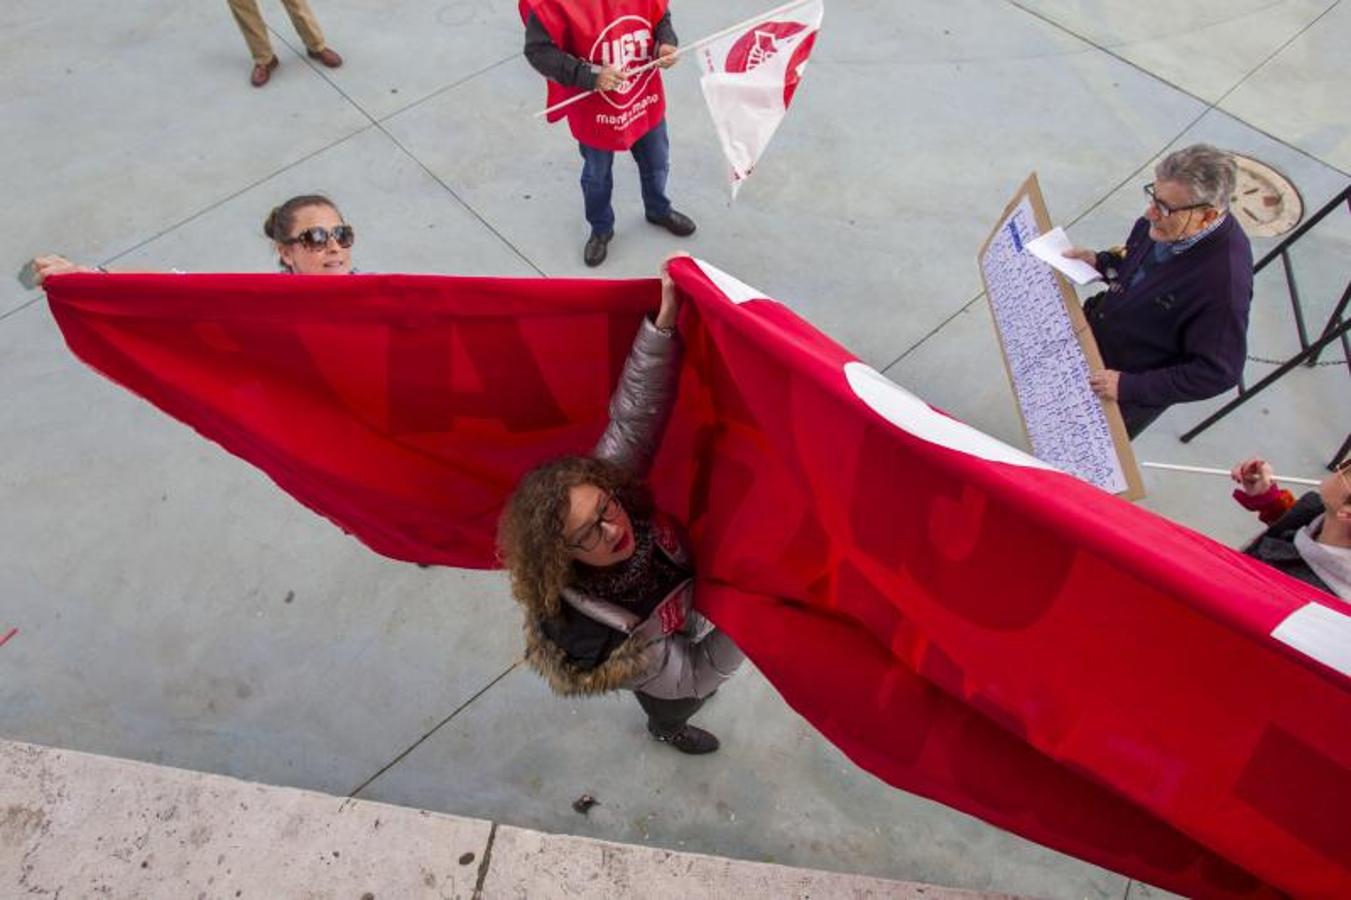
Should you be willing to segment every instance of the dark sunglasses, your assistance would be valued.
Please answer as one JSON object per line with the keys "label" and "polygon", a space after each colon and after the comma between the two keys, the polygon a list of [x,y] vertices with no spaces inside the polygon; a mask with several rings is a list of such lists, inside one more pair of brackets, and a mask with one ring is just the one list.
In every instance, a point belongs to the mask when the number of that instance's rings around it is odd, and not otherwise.
{"label": "dark sunglasses", "polygon": [[305,250],[315,251],[325,248],[331,237],[342,248],[349,248],[354,244],[355,234],[353,227],[346,224],[334,226],[331,230],[320,226],[311,227],[282,242],[288,245],[299,243]]}
{"label": "dark sunglasses", "polygon": [[1156,197],[1154,183],[1149,183],[1143,186],[1144,193],[1148,196],[1150,202],[1165,219],[1175,213],[1208,207],[1209,203],[1198,203],[1177,207],[1171,207]]}

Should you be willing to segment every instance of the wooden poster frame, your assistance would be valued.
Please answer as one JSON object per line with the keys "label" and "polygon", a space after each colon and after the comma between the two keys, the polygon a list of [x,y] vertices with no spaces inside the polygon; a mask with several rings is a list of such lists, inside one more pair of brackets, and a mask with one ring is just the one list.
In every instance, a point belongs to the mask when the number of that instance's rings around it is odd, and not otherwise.
{"label": "wooden poster frame", "polygon": [[[1003,228],[1008,219],[1025,198],[1029,201],[1040,234],[1045,234],[1053,228],[1036,173],[1032,172],[1003,210],[990,234],[978,252],[977,261],[1007,377],[1014,392],[1015,403],[1028,447],[1032,447],[1031,437],[1014,380],[1004,336],[1000,330],[983,265],[988,250]],[[1144,486],[1130,440],[1117,402],[1099,398],[1127,486],[1116,495],[1134,501],[1145,497]],[[1091,370],[1104,369],[1102,357],[1074,290],[1063,275],[1052,269],[1074,333]]]}

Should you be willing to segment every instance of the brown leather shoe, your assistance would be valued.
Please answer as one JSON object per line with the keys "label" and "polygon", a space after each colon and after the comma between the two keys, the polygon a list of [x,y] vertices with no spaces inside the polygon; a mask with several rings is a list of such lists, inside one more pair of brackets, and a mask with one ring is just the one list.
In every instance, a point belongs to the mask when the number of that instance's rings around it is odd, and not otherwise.
{"label": "brown leather shoe", "polygon": [[274,55],[270,62],[263,64],[256,64],[253,68],[250,79],[251,85],[257,88],[264,86],[270,79],[271,71],[279,66],[279,59]]}
{"label": "brown leather shoe", "polygon": [[330,48],[325,47],[324,49],[317,51],[307,49],[307,56],[318,61],[325,66],[331,68],[336,68],[341,66],[343,62],[342,57],[335,51]]}

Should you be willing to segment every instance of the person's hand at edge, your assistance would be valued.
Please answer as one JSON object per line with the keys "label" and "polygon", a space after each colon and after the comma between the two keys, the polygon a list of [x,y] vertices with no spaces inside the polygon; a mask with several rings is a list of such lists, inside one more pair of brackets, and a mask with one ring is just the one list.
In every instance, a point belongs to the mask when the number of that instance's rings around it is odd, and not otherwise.
{"label": "person's hand at edge", "polygon": [[1090,374],[1089,384],[1094,393],[1105,400],[1117,401],[1119,397],[1119,383],[1121,374],[1118,370],[1104,369]]}
{"label": "person's hand at edge", "polygon": [[1094,251],[1082,248],[1072,247],[1062,252],[1063,258],[1078,260],[1096,268],[1097,255]]}
{"label": "person's hand at edge", "polygon": [[656,66],[663,69],[669,69],[679,61],[679,57],[676,54],[678,49],[673,45],[667,44],[663,44],[658,47],[655,62]]}
{"label": "person's hand at edge", "polygon": [[32,261],[35,284],[42,285],[49,276],[77,272],[92,272],[97,270],[92,267],[78,265],[59,255],[52,254],[37,256]]}
{"label": "person's hand at edge", "polygon": [[1233,467],[1231,471],[1231,477],[1248,496],[1260,496],[1269,492],[1275,483],[1273,467],[1267,462],[1259,457],[1251,457]]}
{"label": "person's hand at edge", "polygon": [[672,260],[689,256],[688,253],[679,252],[670,255],[663,262],[661,268],[661,306],[653,323],[660,329],[669,331],[675,328],[679,313],[680,301],[673,281],[669,272],[669,266]]}

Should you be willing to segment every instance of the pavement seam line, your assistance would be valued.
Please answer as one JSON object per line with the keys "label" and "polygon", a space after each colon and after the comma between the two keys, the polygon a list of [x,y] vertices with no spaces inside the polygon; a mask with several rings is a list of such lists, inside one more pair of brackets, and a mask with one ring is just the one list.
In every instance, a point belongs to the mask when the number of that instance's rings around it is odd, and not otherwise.
{"label": "pavement seam line", "polygon": [[261,177],[149,237],[103,261],[104,265],[115,261],[135,251],[214,210],[247,192],[262,185],[281,174],[318,156],[370,130],[372,126],[366,125]]}
{"label": "pavement seam line", "polygon": [[436,89],[425,96],[381,117],[378,121],[384,123],[442,95],[488,72],[517,58],[519,54],[513,53],[512,55],[487,65],[480,69],[460,79]]}
{"label": "pavement seam line", "polygon": [[404,759],[479,698],[502,680],[519,666],[522,660],[516,660],[508,667],[470,697],[408,747],[346,795],[348,799],[356,799],[358,795],[384,774]]}
{"label": "pavement seam line", "polygon": [[1213,110],[1221,112],[1272,141],[1345,177],[1351,177],[1350,173],[1304,149],[1300,148],[1231,112],[1220,108],[1219,104],[1225,100],[1254,74],[1340,4],[1342,0],[1336,0],[1317,16],[1245,74],[1213,103],[1153,72],[1114,51],[1110,48],[1078,33],[1069,27],[1023,4],[1022,0],[1004,0],[1009,5],[1132,68],[1146,76],[1206,106],[1206,112]]}
{"label": "pavement seam line", "polygon": [[959,316],[966,312],[970,307],[985,296],[985,291],[983,290],[964,304],[904,351],[895,359],[879,370],[880,374],[886,375],[887,371],[901,362],[911,353],[938,333]]}
{"label": "pavement seam line", "polygon": [[44,295],[40,290],[39,292],[15,308],[0,314],[0,322],[1,322],[32,306],[40,300]]}
{"label": "pavement seam line", "polygon": [[541,277],[548,277],[544,271],[518,247],[508,239],[475,208],[463,198],[444,180],[391,133],[379,121],[374,126],[391,141],[473,216],[486,228]]}
{"label": "pavement seam line", "polygon": [[377,120],[348,94],[324,71],[308,57],[308,48],[302,53],[282,35],[269,26],[269,31],[277,40],[299,58],[300,62],[309,67],[311,71],[325,82],[359,113],[366,118],[371,125],[377,125]]}
{"label": "pavement seam line", "polygon": [[475,886],[472,896],[474,900],[480,900],[483,895],[483,888],[489,871],[492,852],[498,827],[498,823],[492,822],[483,858],[480,862]]}
{"label": "pavement seam line", "polygon": [[[547,277],[545,272],[519,248],[506,237],[425,163],[413,153],[384,126],[383,121],[377,119],[348,94],[326,73],[309,61],[308,57],[302,55],[281,35],[269,28],[279,41],[294,53],[336,92],[392,142],[496,237],[540,276]],[[505,60],[493,65],[501,65]]]}
{"label": "pavement seam line", "polygon": [[[1323,11],[1246,73],[1227,91],[1216,100],[1212,106],[1218,109],[1223,102],[1249,79],[1313,27],[1333,10],[1340,5],[1341,0],[1336,0]],[[1263,130],[1254,126],[1232,113],[1225,112],[1235,119],[1248,125],[1261,133],[1266,134]],[[1348,174],[1327,163],[1322,163],[1344,175]],[[1268,135],[1284,145],[1290,146],[1278,138]],[[1310,157],[1321,162],[1312,153],[1305,153]]]}

